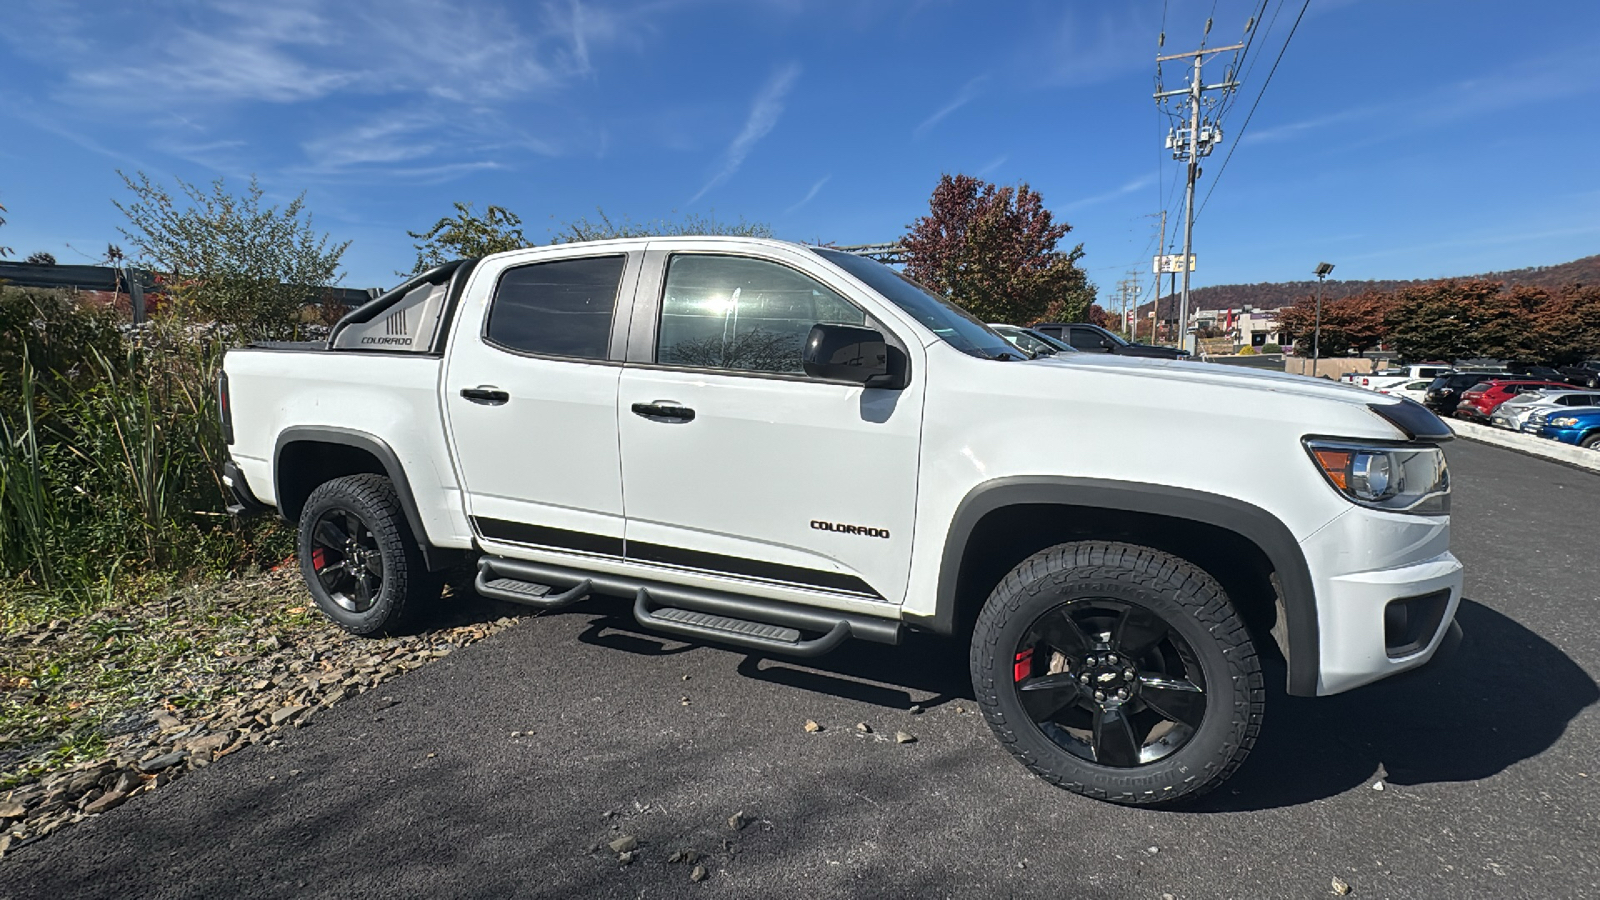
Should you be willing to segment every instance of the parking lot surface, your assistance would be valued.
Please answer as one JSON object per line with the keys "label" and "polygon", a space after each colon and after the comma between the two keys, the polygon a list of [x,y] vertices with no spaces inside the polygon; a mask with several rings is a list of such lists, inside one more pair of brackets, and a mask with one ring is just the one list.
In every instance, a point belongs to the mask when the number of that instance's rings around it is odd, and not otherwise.
{"label": "parking lot surface", "polygon": [[[674,642],[636,631],[624,602],[593,603],[523,621],[519,626],[327,711],[271,748],[259,744],[161,790],[11,854],[0,865],[0,897],[798,897],[994,897],[1159,898],[1328,896],[1337,877],[1358,897],[1593,897],[1600,887],[1600,544],[1600,476],[1460,440],[1448,450],[1456,485],[1453,547],[1469,568],[1460,653],[1411,677],[1316,701],[1274,696],[1261,744],[1235,778],[1199,803],[1177,811],[1130,810],[1080,798],[1036,780],[996,745],[970,700],[963,647],[915,637],[897,648],[862,643],[804,665]],[[629,836],[639,843],[628,865],[607,844]],[[699,854],[695,864],[667,860],[685,849]]]}

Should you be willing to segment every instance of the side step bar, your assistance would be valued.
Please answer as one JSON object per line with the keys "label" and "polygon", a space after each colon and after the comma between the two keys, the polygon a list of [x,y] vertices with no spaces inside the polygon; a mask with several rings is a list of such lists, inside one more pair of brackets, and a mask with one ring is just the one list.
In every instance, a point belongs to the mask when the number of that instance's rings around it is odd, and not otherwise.
{"label": "side step bar", "polygon": [[553,594],[549,585],[496,575],[486,559],[479,562],[479,570],[474,583],[475,590],[482,595],[543,609],[556,609],[571,605],[587,597],[591,591],[592,586],[589,580],[584,580],[562,592]]}
{"label": "side step bar", "polygon": [[[476,588],[486,595],[547,608],[569,605],[589,593],[634,599],[634,617],[641,626],[669,634],[717,641],[770,653],[807,657],[825,653],[852,637],[885,644],[899,644],[902,624],[890,619],[805,606],[618,575],[593,573],[554,565],[487,556],[480,561]],[[563,586],[566,590],[554,597],[546,595]],[[802,632],[817,633],[820,637],[806,639]]]}

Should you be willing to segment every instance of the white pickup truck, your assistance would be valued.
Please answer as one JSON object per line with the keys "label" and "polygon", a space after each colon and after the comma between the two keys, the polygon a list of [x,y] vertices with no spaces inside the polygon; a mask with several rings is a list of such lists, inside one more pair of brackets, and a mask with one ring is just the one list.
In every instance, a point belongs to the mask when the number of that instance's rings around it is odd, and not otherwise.
{"label": "white pickup truck", "polygon": [[1421,380],[1431,381],[1438,376],[1455,373],[1455,368],[1443,363],[1424,363],[1411,365],[1396,369],[1386,369],[1369,373],[1348,373],[1340,379],[1350,384],[1372,391],[1379,391],[1400,386],[1412,381]]}
{"label": "white pickup truck", "polygon": [[1463,569],[1449,550],[1448,428],[1419,405],[1310,379],[1189,362],[1079,353],[1031,359],[976,319],[876,262],[830,249],[763,240],[683,237],[544,246],[440,266],[349,314],[323,344],[256,347],[228,352],[220,385],[230,456],[224,474],[242,512],[274,508],[297,527],[301,571],[316,602],[336,624],[363,636],[403,629],[406,615],[439,597],[441,570],[472,558],[481,594],[553,609],[593,596],[626,598],[639,625],[675,636],[724,642],[766,654],[817,655],[851,639],[893,644],[910,628],[969,641],[973,692],[997,738],[1025,765],[1058,786],[1118,803],[1155,804],[1198,795],[1224,781],[1250,753],[1263,717],[1266,664],[1294,695],[1331,695],[1422,665],[1456,638]]}

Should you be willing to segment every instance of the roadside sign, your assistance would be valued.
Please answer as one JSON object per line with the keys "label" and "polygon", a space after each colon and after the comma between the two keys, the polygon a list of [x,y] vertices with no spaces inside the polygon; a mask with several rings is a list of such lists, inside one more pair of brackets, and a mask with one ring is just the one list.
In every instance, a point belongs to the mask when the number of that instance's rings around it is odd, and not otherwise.
{"label": "roadside sign", "polygon": [[[1159,274],[1166,273],[1178,273],[1183,271],[1183,254],[1166,254],[1153,257],[1153,273]],[[1191,253],[1188,257],[1188,269],[1191,273],[1196,270],[1197,256]]]}

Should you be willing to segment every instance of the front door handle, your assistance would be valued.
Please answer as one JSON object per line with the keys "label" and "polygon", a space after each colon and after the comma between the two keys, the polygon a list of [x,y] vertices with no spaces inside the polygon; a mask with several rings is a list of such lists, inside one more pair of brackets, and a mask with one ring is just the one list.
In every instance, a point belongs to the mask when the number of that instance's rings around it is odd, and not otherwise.
{"label": "front door handle", "polygon": [[653,403],[634,403],[631,408],[634,413],[645,418],[659,421],[682,422],[692,421],[695,417],[695,410],[679,405],[672,401],[657,401]]}
{"label": "front door handle", "polygon": [[503,405],[509,401],[509,393],[492,386],[480,386],[473,388],[464,388],[459,392],[463,398],[475,403],[494,406]]}

